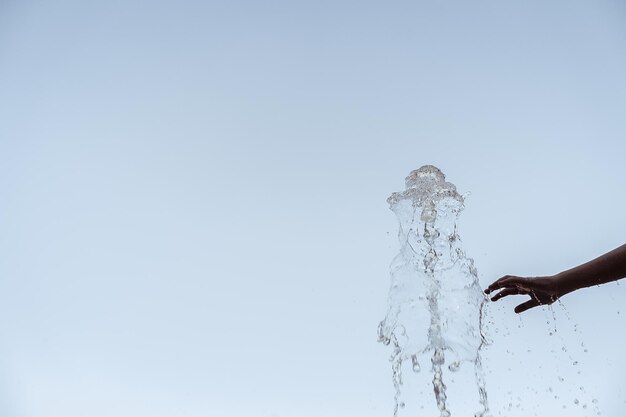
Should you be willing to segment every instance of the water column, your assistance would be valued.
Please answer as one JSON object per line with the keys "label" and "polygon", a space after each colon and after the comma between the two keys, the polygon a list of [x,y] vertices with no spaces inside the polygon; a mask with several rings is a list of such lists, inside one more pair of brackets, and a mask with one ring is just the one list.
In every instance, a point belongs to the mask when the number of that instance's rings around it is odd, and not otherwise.
{"label": "water column", "polygon": [[484,340],[482,329],[482,319],[485,297],[479,285],[473,260],[465,255],[457,229],[456,221],[463,208],[464,200],[452,183],[446,182],[444,174],[436,167],[428,165],[411,172],[406,179],[406,190],[392,194],[387,200],[398,219],[400,250],[390,265],[391,286],[388,298],[388,311],[378,330],[379,341],[394,348],[390,357],[395,393],[394,416],[486,417],[489,413],[480,353]]}

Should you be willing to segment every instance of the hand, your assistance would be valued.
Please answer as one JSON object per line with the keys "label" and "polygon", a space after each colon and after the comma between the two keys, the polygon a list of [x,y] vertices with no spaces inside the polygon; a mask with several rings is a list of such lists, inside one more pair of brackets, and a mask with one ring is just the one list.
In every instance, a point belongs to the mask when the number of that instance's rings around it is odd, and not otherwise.
{"label": "hand", "polygon": [[514,311],[520,313],[537,306],[542,305],[549,305],[557,301],[560,297],[568,292],[559,290],[558,280],[554,276],[544,277],[521,277],[508,275],[499,279],[490,285],[484,292],[489,295],[492,291],[500,290],[491,299],[491,301],[496,301],[509,295],[529,295],[531,299],[517,306]]}

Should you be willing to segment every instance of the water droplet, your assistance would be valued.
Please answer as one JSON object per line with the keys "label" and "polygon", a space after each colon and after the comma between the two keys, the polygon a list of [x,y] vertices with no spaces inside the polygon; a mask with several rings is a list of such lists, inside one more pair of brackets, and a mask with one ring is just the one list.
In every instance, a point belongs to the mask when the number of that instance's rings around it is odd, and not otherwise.
{"label": "water droplet", "polygon": [[412,367],[413,371],[417,373],[420,372],[421,368],[416,355],[412,355],[411,357],[412,363]]}
{"label": "water droplet", "polygon": [[457,372],[459,370],[460,366],[460,362],[456,361],[456,362],[451,363],[448,368],[449,370],[453,372]]}

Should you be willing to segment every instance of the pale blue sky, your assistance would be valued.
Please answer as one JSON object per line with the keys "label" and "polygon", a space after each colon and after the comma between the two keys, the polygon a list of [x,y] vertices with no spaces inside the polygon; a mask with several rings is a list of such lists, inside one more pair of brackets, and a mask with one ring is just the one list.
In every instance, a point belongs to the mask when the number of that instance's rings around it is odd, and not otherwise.
{"label": "pale blue sky", "polygon": [[[376,325],[385,314],[389,263],[397,250],[395,219],[384,201],[391,192],[401,190],[406,174],[424,164],[436,164],[462,192],[471,191],[459,228],[469,256],[474,257],[483,286],[504,274],[551,274],[624,244],[626,231],[626,144],[626,7],[620,1],[457,1],[157,2],[0,1],[0,338],[0,415],[17,417],[184,416],[239,417],[334,416],[391,416],[393,399],[387,348],[376,343]],[[624,328],[626,285],[612,285],[573,294],[563,299],[570,318],[557,308],[565,345],[584,340],[589,350],[582,360],[586,390],[595,392],[604,416],[624,414],[625,339],[609,329]],[[530,376],[529,365],[570,360],[547,351],[549,312],[536,309],[519,318],[511,311],[517,300],[506,300],[488,311],[495,345],[486,357],[493,410],[504,411],[509,388],[531,404],[536,397],[529,387],[538,379],[555,377],[551,368]],[[505,350],[524,352],[529,346],[533,354],[507,370]],[[545,415],[553,415],[574,394],[561,387],[563,401],[546,402]],[[505,417],[533,414],[534,404],[508,412]],[[582,409],[571,409],[571,416],[584,415]]]}

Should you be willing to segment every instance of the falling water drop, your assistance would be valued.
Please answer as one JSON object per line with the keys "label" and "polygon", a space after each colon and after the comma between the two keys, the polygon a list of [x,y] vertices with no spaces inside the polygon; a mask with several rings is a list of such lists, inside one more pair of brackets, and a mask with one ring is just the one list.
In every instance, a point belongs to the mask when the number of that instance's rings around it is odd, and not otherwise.
{"label": "falling water drop", "polygon": [[417,373],[420,372],[421,368],[416,355],[411,355],[412,367],[413,371]]}

